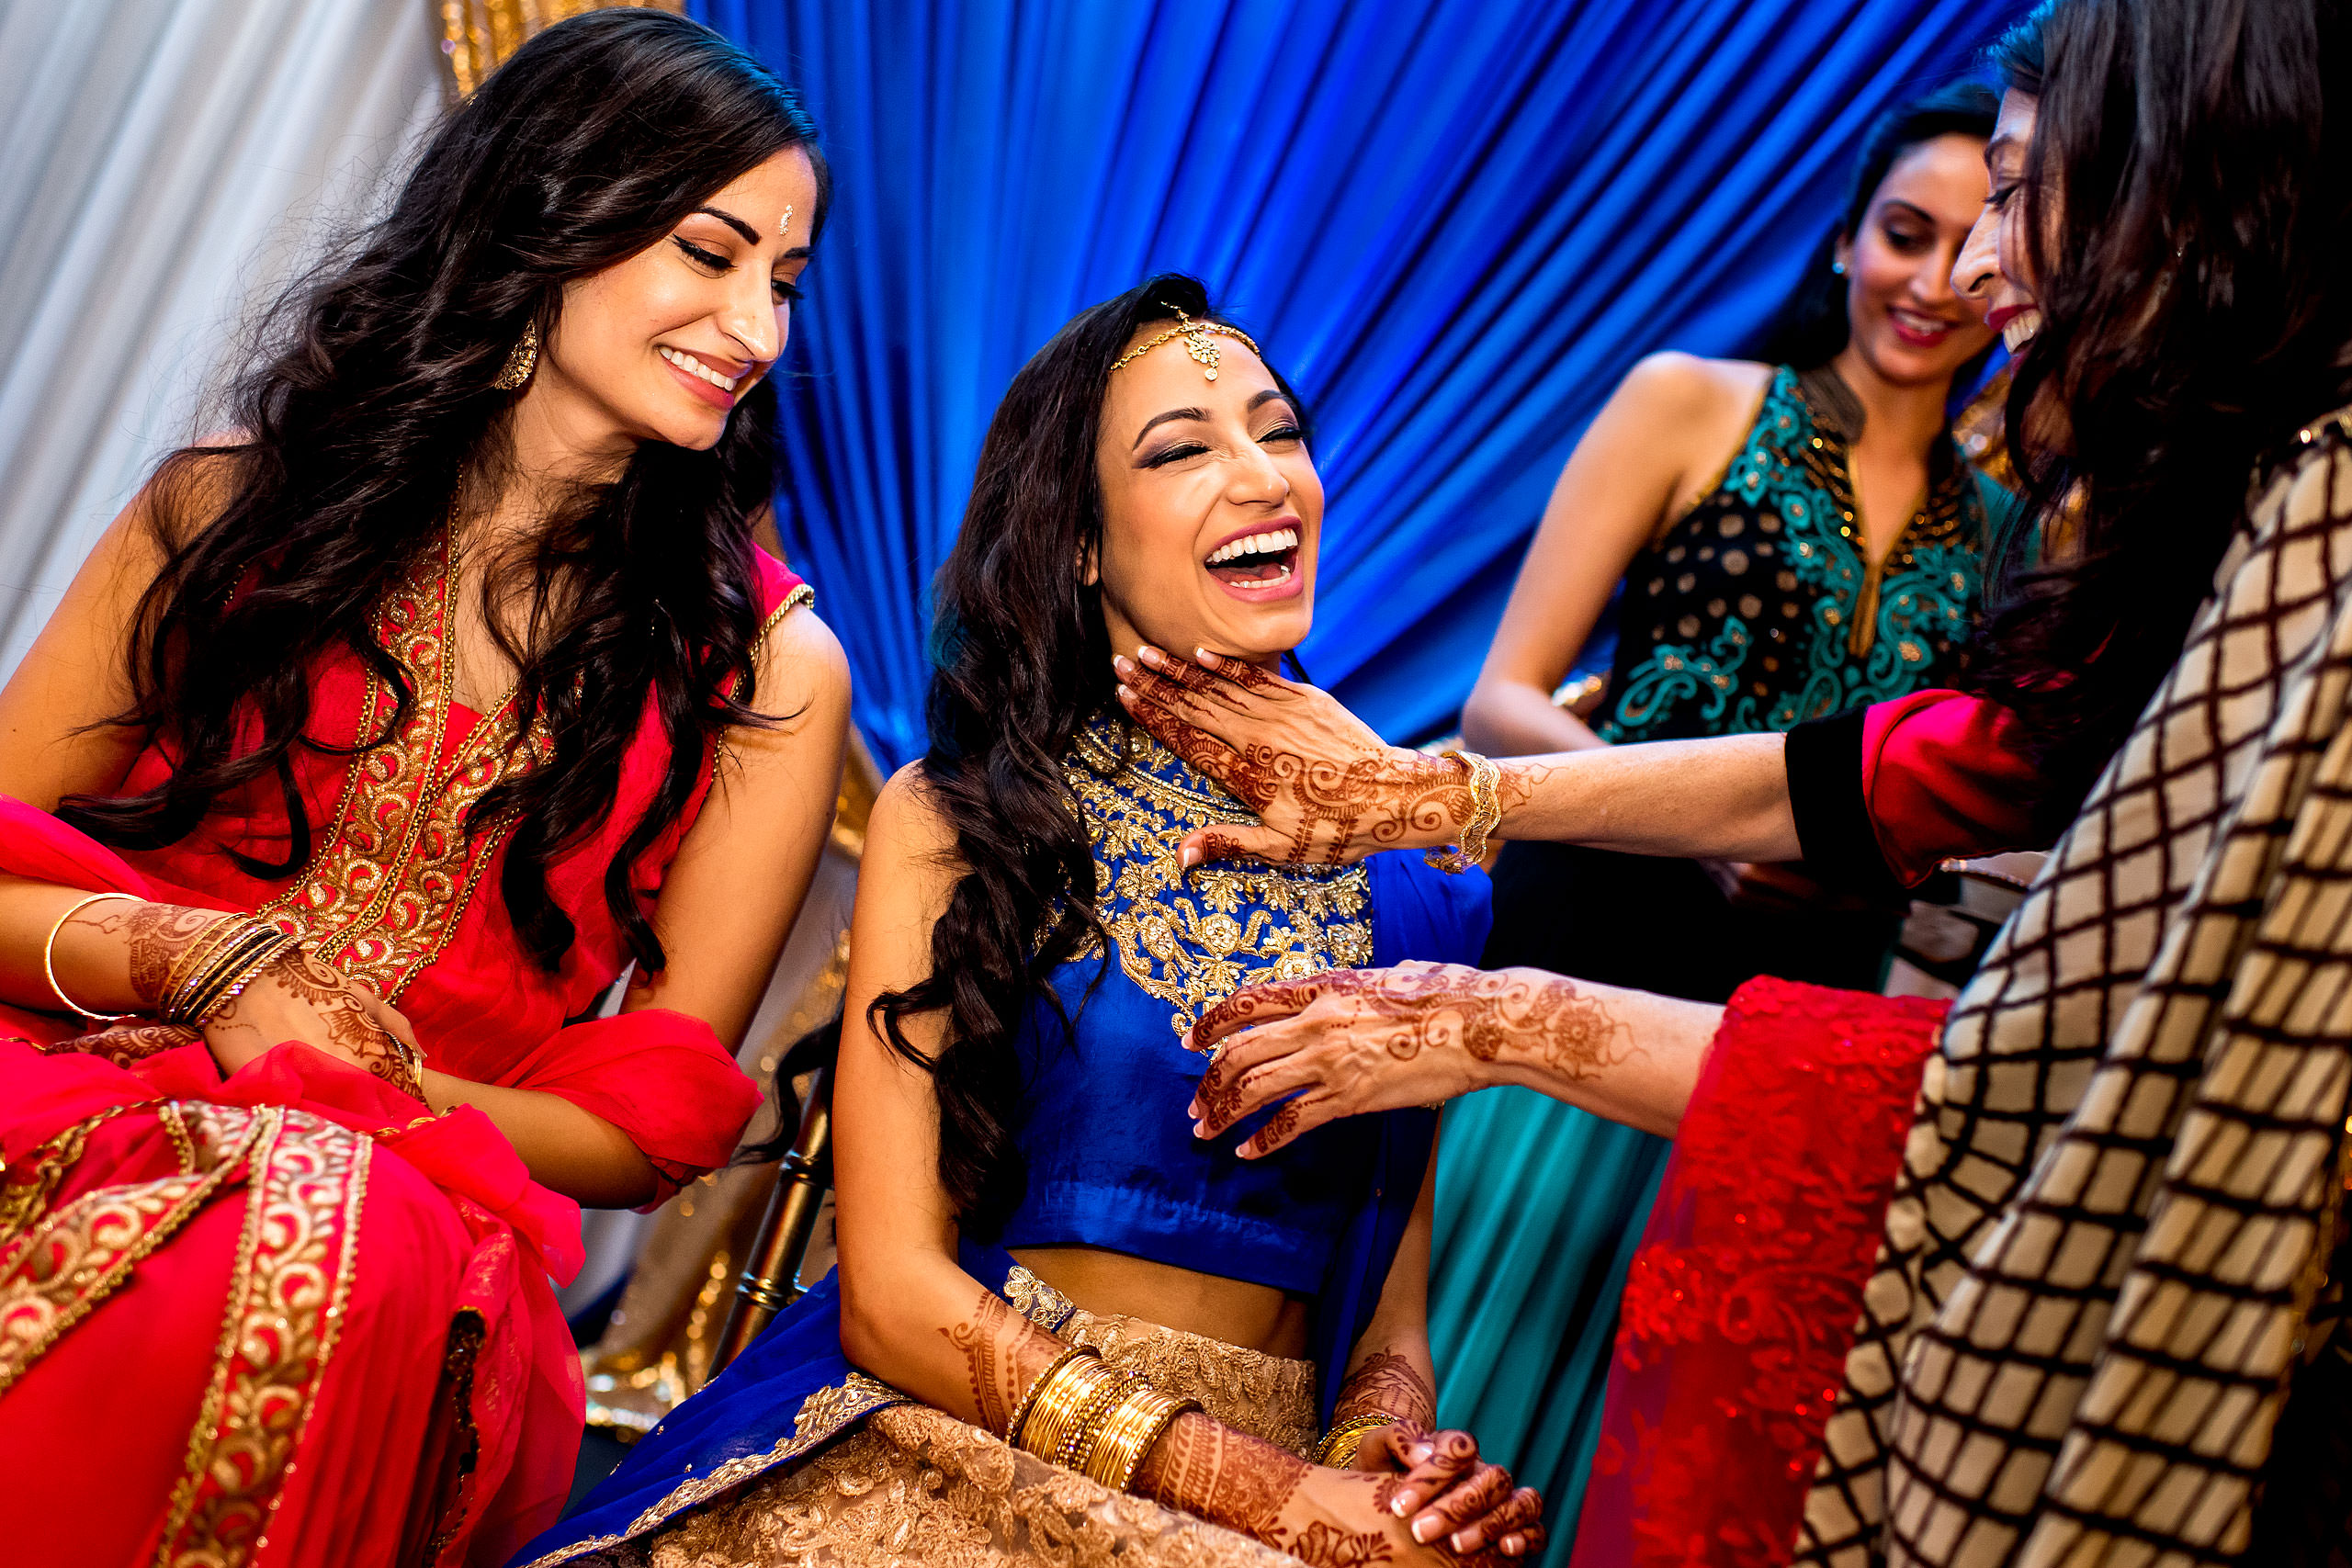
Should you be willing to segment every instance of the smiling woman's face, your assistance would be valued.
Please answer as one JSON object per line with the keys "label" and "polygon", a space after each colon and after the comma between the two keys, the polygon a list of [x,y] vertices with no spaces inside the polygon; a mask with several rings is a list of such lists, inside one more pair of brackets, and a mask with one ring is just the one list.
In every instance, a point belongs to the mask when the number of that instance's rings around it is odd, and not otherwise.
{"label": "smiling woman's face", "polygon": [[[2025,200],[2021,192],[2037,116],[2038,98],[2012,90],[2003,96],[1994,134],[1984,153],[1989,175],[1989,195],[1954,265],[1953,284],[1984,315],[1988,328],[2002,334],[2012,352],[2020,348],[2039,326],[2040,317],[2033,290]],[[2045,187],[2041,196],[2045,222],[2055,233],[2056,192]]]}
{"label": "smiling woman's face", "polygon": [[[1144,641],[1181,654],[1197,648],[1267,664],[1303,640],[1310,627],[1323,491],[1295,410],[1264,364],[1238,339],[1213,334],[1220,357],[1216,380],[1208,381],[1181,339],[1171,339],[1114,372],[1104,403],[1097,460],[1105,522],[1099,570],[1106,626],[1114,650],[1132,657]],[[1167,331],[1170,322],[1152,322],[1129,342],[1130,350]]]}
{"label": "smiling woman's face", "polygon": [[808,154],[792,147],[777,153],[708,197],[660,242],[627,260],[566,286],[560,313],[517,412],[561,429],[569,444],[589,447],[660,441],[700,451],[717,445],[733,407],[773,366],[786,342],[797,279],[807,265],[818,191]]}
{"label": "smiling woman's face", "polygon": [[1954,261],[1985,197],[1982,141],[1957,132],[1932,138],[1897,155],[1873,193],[1856,234],[1838,250],[1847,269],[1849,351],[1879,377],[1894,386],[1914,386],[1946,380],[1989,343],[1989,335],[1951,286]]}

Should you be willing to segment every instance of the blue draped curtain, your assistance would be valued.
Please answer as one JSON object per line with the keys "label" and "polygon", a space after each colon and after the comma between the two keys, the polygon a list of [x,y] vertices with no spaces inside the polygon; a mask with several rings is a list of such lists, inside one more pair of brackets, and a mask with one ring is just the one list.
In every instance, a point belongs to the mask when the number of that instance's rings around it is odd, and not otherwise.
{"label": "blue draped curtain", "polygon": [[1868,121],[1892,101],[1954,73],[2020,7],[2010,0],[693,0],[694,14],[751,47],[802,89],[824,132],[839,193],[797,323],[783,400],[788,473],[778,508],[785,546],[851,653],[859,727],[887,767],[922,750],[929,582],[953,539],[989,415],[1014,371],[1071,312],[1165,268],[1199,274],[1313,402],[1330,499],[1310,671],[1394,739],[1415,740],[1449,729],[1483,655],[1528,534],[1573,441],[1627,367],[1657,348],[1727,353],[1770,313],[1838,206],[1849,152]]}

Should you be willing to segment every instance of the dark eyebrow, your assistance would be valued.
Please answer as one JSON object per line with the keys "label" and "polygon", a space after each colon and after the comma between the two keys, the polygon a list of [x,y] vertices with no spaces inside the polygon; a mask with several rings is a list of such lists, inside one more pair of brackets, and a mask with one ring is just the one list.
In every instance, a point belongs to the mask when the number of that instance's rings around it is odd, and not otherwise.
{"label": "dark eyebrow", "polygon": [[1886,209],[1900,208],[1914,217],[1932,224],[1935,220],[1932,214],[1915,204],[1898,197],[1888,197],[1885,203],[1882,217]]}
{"label": "dark eyebrow", "polygon": [[1210,416],[1207,411],[1195,407],[1186,407],[1165,412],[1154,416],[1144,423],[1131,446],[1131,451],[1139,446],[1145,434],[1159,424],[1172,421],[1186,420],[1207,422]]}
{"label": "dark eyebrow", "polygon": [[1289,401],[1280,389],[1271,388],[1263,390],[1252,398],[1247,407],[1247,412],[1254,412],[1267,402],[1276,400]]}
{"label": "dark eyebrow", "polygon": [[697,213],[711,216],[726,223],[739,233],[747,243],[756,245],[761,243],[762,236],[753,227],[738,217],[714,207],[704,206],[695,209]]}

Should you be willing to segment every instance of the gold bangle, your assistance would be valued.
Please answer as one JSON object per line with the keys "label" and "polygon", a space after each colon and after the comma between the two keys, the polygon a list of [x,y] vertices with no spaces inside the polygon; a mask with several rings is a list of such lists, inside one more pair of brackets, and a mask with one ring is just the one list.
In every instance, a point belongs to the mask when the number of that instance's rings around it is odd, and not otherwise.
{"label": "gold bangle", "polygon": [[1004,1431],[999,1435],[1010,1442],[1016,1442],[1025,1420],[1049,1380],[1075,1357],[1099,1354],[1083,1345],[1071,1345],[1065,1348],[1033,1378],[1012,1411]]}
{"label": "gold bangle", "polygon": [[1186,1410],[1200,1408],[1194,1402],[1174,1399],[1146,1384],[1136,1384],[1104,1420],[1087,1461],[1084,1472],[1098,1483],[1118,1492],[1127,1490],[1145,1453],[1173,1420]]}
{"label": "gold bangle", "polygon": [[43,947],[44,974],[51,992],[67,1010],[87,1021],[99,1023],[109,1023],[138,1016],[133,1013],[102,1014],[82,1007],[63,992],[54,970],[54,945],[65,924],[74,915],[95,903],[114,899],[145,902],[135,896],[119,892],[101,892],[85,897],[67,908],[51,928]]}
{"label": "gold bangle", "polygon": [[268,922],[252,919],[211,953],[205,967],[192,977],[183,991],[170,999],[165,1021],[198,1029],[238,995],[267,966],[301,943],[300,937],[281,931]]}
{"label": "gold bangle", "polygon": [[1140,1378],[1115,1371],[1095,1389],[1075,1415],[1053,1458],[1064,1469],[1082,1472],[1098,1444],[1103,1424],[1111,1409],[1141,1383]]}
{"label": "gold bangle", "polygon": [[191,1027],[201,1027],[209,1018],[235,1000],[254,979],[291,951],[302,946],[302,938],[290,933],[277,932],[274,941],[261,941],[250,946],[241,943],[235,951],[243,967],[224,971],[226,977],[216,995],[204,1001],[200,1010],[192,1010],[188,1022]]}
{"label": "gold bangle", "polygon": [[[250,917],[232,916],[225,921],[226,931],[216,940],[205,942],[200,960],[187,964],[177,984],[165,992],[158,1007],[158,1016],[165,1022],[195,1027],[217,1007],[230,980],[258,953],[282,936],[274,926]],[[212,937],[212,929],[208,929],[205,937]]]}
{"label": "gold bangle", "polygon": [[189,980],[202,972],[226,942],[231,941],[243,929],[247,918],[225,912],[204,928],[171,964],[157,1000],[158,1018],[172,1022],[175,999],[183,995]]}
{"label": "gold bangle", "polygon": [[1460,874],[1483,862],[1488,836],[1501,818],[1498,785],[1499,769],[1490,759],[1475,752],[1450,749],[1441,756],[1462,762],[1469,773],[1468,784],[1473,810],[1457,844],[1424,851],[1425,863],[1450,874]]}
{"label": "gold bangle", "polygon": [[1384,1413],[1350,1417],[1338,1423],[1325,1435],[1317,1448],[1317,1463],[1331,1468],[1344,1468],[1352,1462],[1363,1437],[1373,1431],[1396,1423],[1397,1417]]}
{"label": "gold bangle", "polygon": [[1038,1396],[1021,1430],[1015,1446],[1039,1458],[1052,1461],[1073,1426],[1081,1406],[1115,1376],[1096,1353],[1073,1359],[1060,1369]]}

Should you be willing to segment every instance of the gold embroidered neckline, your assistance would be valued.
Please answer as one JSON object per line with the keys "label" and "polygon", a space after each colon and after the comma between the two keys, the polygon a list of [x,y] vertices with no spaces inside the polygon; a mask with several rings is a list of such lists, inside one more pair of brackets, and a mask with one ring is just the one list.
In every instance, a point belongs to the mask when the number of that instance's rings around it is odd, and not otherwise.
{"label": "gold embroidered neckline", "polygon": [[1362,863],[1345,868],[1214,863],[1184,871],[1175,855],[1178,840],[1198,825],[1254,821],[1241,803],[1148,735],[1107,716],[1083,728],[1063,769],[1077,801],[1095,863],[1097,911],[1123,972],[1148,994],[1171,1005],[1170,1029],[1184,1038],[1208,1008],[1243,986],[1369,964],[1373,949],[1368,873]]}
{"label": "gold embroidered neckline", "polygon": [[454,748],[448,748],[456,675],[454,637],[458,583],[453,540],[446,532],[401,585],[387,594],[374,619],[377,639],[405,671],[416,700],[397,732],[385,735],[398,704],[390,682],[371,673],[361,698],[357,736],[387,735],[383,741],[353,759],[327,840],[290,887],[258,911],[282,927],[312,938],[337,965],[393,1000],[451,940],[512,821],[503,818],[476,832],[468,829],[470,811],[494,786],[547,759],[552,740],[536,722],[517,738],[513,690],[479,717]]}

